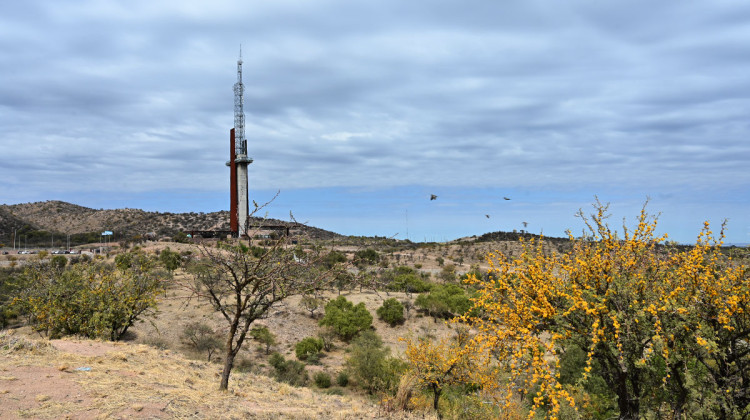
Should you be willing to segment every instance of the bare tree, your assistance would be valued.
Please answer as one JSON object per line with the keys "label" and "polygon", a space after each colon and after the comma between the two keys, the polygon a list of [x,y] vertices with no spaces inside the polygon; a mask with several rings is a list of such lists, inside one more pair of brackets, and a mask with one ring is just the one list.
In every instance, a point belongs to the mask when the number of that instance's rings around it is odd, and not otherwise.
{"label": "bare tree", "polygon": [[293,295],[313,293],[329,284],[331,271],[318,266],[319,252],[314,249],[306,250],[306,257],[295,256],[294,248],[287,243],[287,238],[283,235],[276,239],[265,240],[262,247],[229,244],[220,242],[214,247],[204,245],[200,247],[201,255],[190,268],[193,282],[185,285],[191,288],[194,296],[210,302],[214,309],[223,315],[229,327],[225,340],[225,350],[224,367],[221,377],[220,390],[226,390],[235,359],[242,347],[251,325],[254,321],[265,316],[273,305]]}

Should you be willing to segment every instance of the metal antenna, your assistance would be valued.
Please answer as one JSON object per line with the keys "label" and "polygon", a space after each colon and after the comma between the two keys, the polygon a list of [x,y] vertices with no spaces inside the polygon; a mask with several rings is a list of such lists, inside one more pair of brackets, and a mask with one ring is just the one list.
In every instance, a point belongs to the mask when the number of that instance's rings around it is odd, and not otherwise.
{"label": "metal antenna", "polygon": [[236,155],[243,155],[247,156],[247,144],[245,134],[244,94],[244,86],[242,80],[242,57],[241,44],[240,47],[240,54],[237,63],[237,81],[234,86],[234,115],[235,143]]}

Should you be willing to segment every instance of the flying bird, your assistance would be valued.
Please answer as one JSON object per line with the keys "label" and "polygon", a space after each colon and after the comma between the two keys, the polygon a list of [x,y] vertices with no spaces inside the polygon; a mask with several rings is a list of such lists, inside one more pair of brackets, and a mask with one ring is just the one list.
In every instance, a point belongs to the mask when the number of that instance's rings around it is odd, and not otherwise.
{"label": "flying bird", "polygon": [[503,197],[504,200],[511,200],[511,199],[507,197]]}
{"label": "flying bird", "polygon": [[490,215],[486,214],[486,216],[485,214],[486,218],[490,218]]}
{"label": "flying bird", "polygon": [[430,198],[431,202],[432,200],[436,200],[438,196],[433,194],[431,194]]}

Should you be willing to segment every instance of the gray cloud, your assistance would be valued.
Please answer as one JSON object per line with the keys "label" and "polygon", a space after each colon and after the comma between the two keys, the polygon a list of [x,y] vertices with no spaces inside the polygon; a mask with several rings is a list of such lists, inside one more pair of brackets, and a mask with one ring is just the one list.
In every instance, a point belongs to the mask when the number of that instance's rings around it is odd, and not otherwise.
{"label": "gray cloud", "polygon": [[110,184],[125,192],[157,191],[165,187],[219,191],[225,190],[227,139],[232,122],[232,88],[239,43],[243,49],[248,134],[254,187],[270,189],[345,187],[383,188],[412,185],[549,190],[572,188],[597,192],[615,185],[640,197],[658,189],[663,194],[686,185],[699,191],[748,191],[750,176],[744,167],[750,157],[750,83],[747,78],[750,6],[735,2],[696,3],[635,1],[617,4],[576,1],[559,4],[544,0],[501,2],[396,2],[297,1],[188,3],[184,2],[117,1],[65,4],[36,0],[0,5],[0,177],[5,180],[0,195],[23,200],[21,191],[108,191]]}

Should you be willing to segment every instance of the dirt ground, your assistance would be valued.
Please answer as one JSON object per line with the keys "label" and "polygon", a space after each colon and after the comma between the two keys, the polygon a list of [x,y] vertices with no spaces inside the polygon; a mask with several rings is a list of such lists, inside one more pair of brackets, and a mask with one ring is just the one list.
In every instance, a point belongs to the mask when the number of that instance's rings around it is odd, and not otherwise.
{"label": "dirt ground", "polygon": [[373,401],[357,396],[328,395],[310,388],[295,388],[260,375],[237,372],[232,375],[229,392],[217,391],[219,371],[216,365],[189,360],[168,350],[161,351],[148,346],[123,343],[108,343],[85,340],[34,340],[22,335],[2,332],[0,336],[0,418],[128,419],[132,418],[165,419],[169,418],[222,419],[298,419],[425,418],[423,413],[384,413]]}

